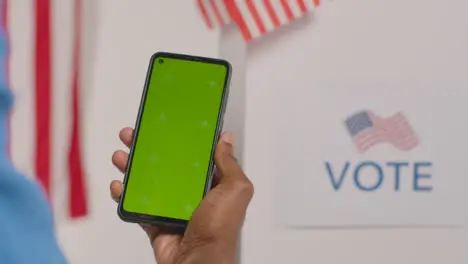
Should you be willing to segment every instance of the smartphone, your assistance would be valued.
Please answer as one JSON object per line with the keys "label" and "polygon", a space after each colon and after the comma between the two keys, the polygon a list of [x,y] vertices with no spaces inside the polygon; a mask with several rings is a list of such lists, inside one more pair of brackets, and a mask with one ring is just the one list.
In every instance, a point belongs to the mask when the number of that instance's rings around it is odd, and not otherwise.
{"label": "smartphone", "polygon": [[153,224],[186,225],[200,202],[209,190],[214,170],[214,152],[223,124],[223,119],[228,98],[230,79],[232,68],[229,62],[225,60],[164,52],[158,52],[151,57],[134,133],[124,180],[124,187],[118,207],[118,216],[126,222]]}

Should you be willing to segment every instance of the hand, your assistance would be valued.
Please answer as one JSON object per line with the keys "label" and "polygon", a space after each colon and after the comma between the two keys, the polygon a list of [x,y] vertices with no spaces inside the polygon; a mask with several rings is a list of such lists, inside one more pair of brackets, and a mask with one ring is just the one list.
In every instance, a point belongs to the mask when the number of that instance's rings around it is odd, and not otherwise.
{"label": "hand", "polygon": [[[161,226],[142,226],[149,238],[158,264],[193,264],[197,263],[210,264],[236,264],[240,232],[243,224],[247,208],[253,196],[253,186],[238,164],[233,153],[233,139],[231,133],[224,133],[220,138],[215,151],[215,162],[217,169],[213,183],[213,187],[199,205],[195,211],[184,233],[178,233]],[[127,165],[128,153],[123,151],[116,151],[112,157],[113,164],[123,173]],[[125,128],[120,131],[120,139],[127,147],[131,147],[133,129]],[[110,187],[113,200],[118,201],[122,191],[122,182],[113,180]]]}

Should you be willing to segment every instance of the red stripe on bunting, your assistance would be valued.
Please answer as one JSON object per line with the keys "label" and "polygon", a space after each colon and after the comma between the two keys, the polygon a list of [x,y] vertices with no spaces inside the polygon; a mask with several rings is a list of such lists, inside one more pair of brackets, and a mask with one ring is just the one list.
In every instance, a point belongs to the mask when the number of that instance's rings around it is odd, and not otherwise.
{"label": "red stripe on bunting", "polygon": [[224,22],[220,12],[217,5],[216,4],[214,0],[209,0],[210,2],[210,4],[214,12],[215,16],[215,17],[217,20],[220,26],[223,26],[224,24]]}
{"label": "red stripe on bunting", "polygon": [[209,16],[205,6],[203,2],[203,0],[197,0],[197,4],[202,14],[202,16],[205,22],[208,27],[208,28],[212,29],[213,27],[212,21],[211,20]]}
{"label": "red stripe on bunting", "polygon": [[83,4],[81,0],[75,0],[74,16],[74,36],[73,57],[72,102],[72,125],[69,149],[68,157],[69,177],[69,204],[70,216],[73,218],[80,217],[86,215],[88,211],[86,197],[85,176],[83,171],[82,162],[81,139],[80,90],[80,83],[81,73],[80,69],[81,61],[81,48]]}
{"label": "red stripe on bunting", "polygon": [[289,21],[295,20],[294,19],[294,15],[291,9],[290,8],[288,1],[289,0],[280,0],[280,2],[285,13]]}
{"label": "red stripe on bunting", "polygon": [[252,39],[252,35],[242,15],[239,10],[236,0],[225,0],[225,2],[227,9],[228,10],[233,21],[235,21],[244,39],[247,41]]}
{"label": "red stripe on bunting", "polygon": [[305,3],[304,0],[297,0],[299,6],[302,13],[306,13],[307,12],[307,8]]}
{"label": "red stripe on bunting", "polygon": [[51,160],[50,158],[51,150],[51,94],[52,90],[51,76],[52,72],[51,44],[51,0],[35,0],[35,8],[35,58],[35,115],[36,137],[35,160],[35,166],[37,178],[44,188],[50,199]]}
{"label": "red stripe on bunting", "polygon": [[280,22],[278,17],[270,1],[271,0],[263,0],[265,7],[275,27],[275,28],[280,26]]}
{"label": "red stripe on bunting", "polygon": [[261,34],[264,34],[266,31],[265,25],[264,25],[262,20],[258,12],[256,7],[253,2],[253,0],[246,0],[246,3],[249,10]]}

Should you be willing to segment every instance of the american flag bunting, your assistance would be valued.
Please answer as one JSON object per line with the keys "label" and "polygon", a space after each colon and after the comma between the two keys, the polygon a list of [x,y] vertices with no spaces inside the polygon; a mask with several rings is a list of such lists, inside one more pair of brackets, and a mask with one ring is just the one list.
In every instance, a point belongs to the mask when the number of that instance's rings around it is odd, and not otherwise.
{"label": "american flag bunting", "polygon": [[216,27],[214,26],[222,27],[232,22],[236,24],[245,40],[250,41],[260,37],[280,27],[288,24],[302,17],[320,5],[320,0],[197,0],[198,7],[206,24],[211,29]]}
{"label": "american flag bunting", "polygon": [[19,1],[15,0],[1,0],[5,17],[3,23],[6,27],[9,38],[9,60],[8,67],[9,83],[15,99],[13,110],[10,120],[10,147],[11,157],[16,167],[25,174],[37,180],[42,186],[48,197],[57,218],[76,218],[88,215],[87,187],[83,161],[82,131],[83,127],[83,92],[88,80],[84,71],[90,71],[93,67],[92,59],[85,56],[83,44],[87,42],[89,37],[94,36],[94,27],[84,26],[92,12],[93,4],[91,0],[62,0],[58,1],[44,0]]}

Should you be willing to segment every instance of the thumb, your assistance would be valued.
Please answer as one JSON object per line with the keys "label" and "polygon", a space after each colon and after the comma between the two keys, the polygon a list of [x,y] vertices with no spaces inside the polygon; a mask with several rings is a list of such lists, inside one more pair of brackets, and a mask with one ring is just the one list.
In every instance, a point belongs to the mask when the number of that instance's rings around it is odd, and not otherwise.
{"label": "thumb", "polygon": [[231,178],[237,178],[244,175],[235,157],[234,152],[234,138],[231,132],[224,132],[221,136],[217,145],[215,153],[215,163],[219,177],[219,184],[227,180],[235,180]]}
{"label": "thumb", "polygon": [[234,137],[232,133],[230,132],[223,132],[219,140],[218,144],[216,148],[216,153],[219,157],[224,156],[230,156],[234,157]]}
{"label": "thumb", "polygon": [[229,249],[233,249],[231,253],[235,255],[235,250],[239,238],[239,234],[245,217],[246,211],[254,192],[253,185],[242,170],[234,156],[234,140],[231,133],[227,132],[222,134],[216,147],[215,156],[215,161],[218,180],[218,184],[208,192],[193,215],[187,229],[185,238],[192,243],[201,243],[198,241],[205,241],[209,244],[214,244],[215,248],[223,247]]}

